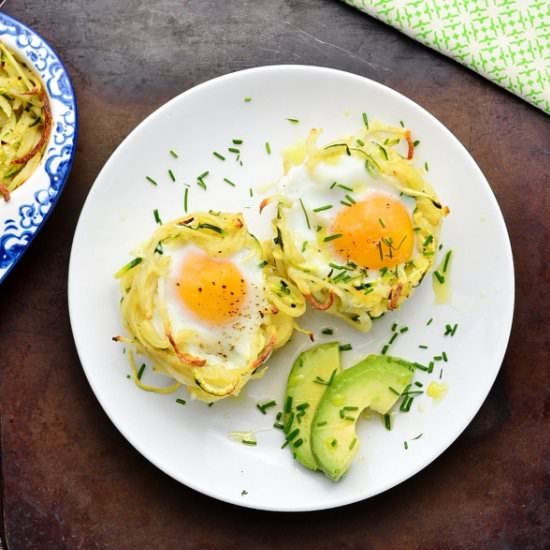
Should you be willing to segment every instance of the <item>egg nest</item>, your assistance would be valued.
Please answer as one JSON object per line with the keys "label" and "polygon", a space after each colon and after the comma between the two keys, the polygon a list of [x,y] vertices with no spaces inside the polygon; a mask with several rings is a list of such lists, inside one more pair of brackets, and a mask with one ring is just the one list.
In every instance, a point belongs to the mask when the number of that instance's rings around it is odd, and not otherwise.
{"label": "egg nest", "polygon": [[[397,197],[408,197],[414,201],[412,216],[406,214],[412,237],[409,241],[410,253],[405,261],[395,264],[403,242],[384,236],[386,230],[383,219],[369,220],[371,230],[376,226],[377,243],[369,236],[370,244],[380,256],[379,266],[375,269],[350,259],[362,251],[361,217],[357,216],[357,222],[349,232],[342,231],[335,235],[334,226],[321,223],[315,226],[316,218],[315,211],[333,208],[332,203],[313,211],[301,200],[290,200],[280,192],[269,200],[276,202],[276,215],[273,221],[274,239],[264,243],[265,250],[276,271],[283,277],[293,282],[314,308],[339,317],[360,331],[368,332],[372,325],[372,319],[379,317],[387,311],[397,309],[410,296],[432,266],[438,246],[441,223],[450,210],[441,204],[433,188],[424,177],[426,169],[422,171],[413,165],[414,145],[409,130],[388,126],[375,121],[358,136],[352,136],[321,147],[316,144],[321,130],[312,130],[304,145],[285,157],[285,175],[301,166],[312,176],[320,163],[335,164],[343,156],[360,158],[366,174],[389,185]],[[298,242],[297,233],[289,221],[291,212],[295,212],[301,209],[308,227],[315,233],[310,242]],[[334,190],[334,205],[339,202],[339,208],[359,209],[360,205],[353,197],[334,182],[330,188]],[[345,258],[338,254],[337,245],[341,242],[348,247],[357,247]]]}
{"label": "egg nest", "polygon": [[[295,286],[275,272],[273,266],[265,261],[260,243],[248,232],[241,215],[215,212],[188,215],[160,225],[147,242],[136,251],[136,257],[116,274],[120,281],[122,295],[120,308],[127,336],[117,336],[113,339],[128,345],[127,353],[136,384],[145,390],[166,393],[176,390],[183,383],[197,399],[210,402],[232,395],[237,395],[248,380],[269,357],[272,351],[284,345],[294,330],[294,319],[305,312],[305,299]],[[259,273],[261,299],[247,310],[249,314],[248,324],[252,326],[246,354],[238,364],[231,364],[220,350],[225,342],[204,344],[194,327],[176,328],[170,314],[167,296],[166,281],[172,269],[171,251],[180,250],[185,247],[191,247],[220,265],[220,270],[214,269],[214,277],[222,277],[222,263],[231,264],[230,269],[235,269],[242,285],[246,284],[237,267],[228,260],[237,253],[245,253]],[[136,353],[149,359],[154,371],[170,377],[176,382],[168,387],[154,387],[144,384],[136,364]],[[208,331],[209,325],[199,318],[203,308],[203,317],[211,314],[218,325],[225,320],[214,317],[219,314],[219,300],[224,300],[226,295],[212,293],[207,291],[203,302],[196,302],[188,313],[196,317]],[[200,274],[196,269],[192,277],[182,273],[181,284],[200,279]],[[238,299],[231,304],[235,311],[226,310],[237,320],[241,314]],[[228,323],[228,334],[239,338],[237,324]],[[221,328],[212,325],[212,330]]]}

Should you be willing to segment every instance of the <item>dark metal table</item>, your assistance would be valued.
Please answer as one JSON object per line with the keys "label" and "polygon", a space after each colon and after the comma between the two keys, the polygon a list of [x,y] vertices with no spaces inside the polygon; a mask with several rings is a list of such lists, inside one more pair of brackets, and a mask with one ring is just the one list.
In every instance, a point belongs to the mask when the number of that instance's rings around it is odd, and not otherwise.
{"label": "dark metal table", "polygon": [[[74,170],[55,212],[17,268],[0,288],[0,376],[3,545],[11,550],[84,549],[254,549],[503,548],[547,548],[550,543],[550,464],[549,273],[550,125],[546,115],[466,69],[335,0],[147,1],[11,0],[5,10],[36,29],[57,49],[74,79],[80,107],[80,139]],[[69,325],[66,291],[70,244],[80,209],[97,173],[119,142],[150,112],[175,95],[208,78],[247,67],[280,63],[314,64],[344,69],[382,82],[411,97],[443,121],[468,148],[488,178],[503,210],[513,244],[517,279],[516,313],[509,349],[495,387],[477,417],[455,444],[421,474],[383,495],[342,509],[310,514],[276,514],[250,511],[209,499],[168,478],[138,454],[107,419],[88,386],[76,354]]]}

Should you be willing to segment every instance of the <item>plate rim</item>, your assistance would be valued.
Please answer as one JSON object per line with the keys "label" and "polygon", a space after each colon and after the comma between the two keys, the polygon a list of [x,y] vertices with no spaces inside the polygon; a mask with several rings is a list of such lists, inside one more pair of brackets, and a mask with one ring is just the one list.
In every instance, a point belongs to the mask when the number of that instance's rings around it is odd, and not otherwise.
{"label": "plate rim", "polygon": [[[144,118],[135,128],[131,130],[117,146],[98,173],[91,187],[81,210],[72,241],[68,272],[68,306],[72,332],[78,356],[88,382],[95,396],[105,413],[127,442],[141,455],[163,473],[190,489],[219,501],[245,508],[273,512],[312,512],[339,508],[372,498],[393,488],[416,475],[441,456],[461,435],[481,409],[500,372],[509,343],[515,308],[515,270],[510,237],[502,212],[492,188],[477,162],[462,143],[447,126],[421,105],[385,84],[359,74],[330,67],[307,64],[277,64],[258,66],[226,73],[202,82],[176,95],[161,105]],[[208,488],[200,487],[191,480],[182,481],[180,476],[169,468],[159,465],[141,445],[125,433],[124,429],[113,418],[96,388],[81,357],[73,321],[76,316],[74,303],[71,297],[74,283],[74,253],[84,213],[97,191],[96,184],[114,161],[121,147],[145,126],[150,121],[183,97],[199,93],[205,88],[239,76],[251,73],[277,72],[282,70],[299,72],[304,71],[323,72],[363,80],[419,110],[446,133],[471,163],[481,180],[485,183],[489,198],[498,214],[496,219],[503,237],[503,243],[509,266],[507,277],[510,283],[510,290],[506,324],[503,328],[502,346],[495,355],[495,361],[498,365],[482,393],[483,397],[470,415],[464,418],[461,428],[443,441],[439,449],[417,467],[413,473],[407,473],[398,477],[386,486],[367,496],[352,496],[334,503],[282,508],[250,503],[228,495],[216,494]]]}
{"label": "plate rim", "polygon": [[[42,230],[58,202],[70,175],[76,154],[79,129],[79,114],[76,93],[69,71],[56,50],[42,35],[15,17],[0,10],[0,22],[5,21],[23,29],[32,37],[38,39],[42,45],[49,49],[55,60],[60,65],[64,78],[66,78],[70,94],[70,106],[67,104],[68,112],[74,113],[74,129],[71,137],[72,141],[66,167],[62,170],[61,180],[53,195],[51,183],[45,187],[39,187],[35,188],[35,194],[42,190],[47,190],[50,197],[50,206],[38,224],[25,229],[30,233],[28,240],[22,249],[17,252],[5,270],[0,273],[0,285],[4,282],[31,246],[37,234]],[[53,131],[48,141],[48,146],[45,151],[38,167],[23,184],[23,186],[41,175],[39,171],[47,161],[47,156],[52,143]],[[15,46],[17,53],[30,63],[34,71],[39,72],[35,65],[24,53],[19,46]],[[30,203],[17,203],[18,212]],[[53,100],[46,85],[45,86],[49,101]],[[0,218],[0,222],[4,224],[7,220]],[[55,125],[56,118],[52,116],[52,121]],[[36,205],[36,201],[31,204]]]}

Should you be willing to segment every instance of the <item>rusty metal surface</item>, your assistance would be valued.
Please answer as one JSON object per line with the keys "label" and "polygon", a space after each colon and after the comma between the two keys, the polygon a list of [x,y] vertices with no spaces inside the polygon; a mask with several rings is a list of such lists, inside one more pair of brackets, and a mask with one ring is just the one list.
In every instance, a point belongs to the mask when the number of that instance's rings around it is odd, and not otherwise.
{"label": "rusty metal surface", "polygon": [[[72,174],[54,214],[13,273],[0,288],[0,376],[3,543],[8,550],[91,549],[308,549],[474,548],[504,549],[549,547],[550,535],[550,471],[549,266],[550,128],[547,116],[469,71],[335,0],[149,1],[24,0],[7,2],[6,11],[36,29],[57,49],[73,77],[80,106],[80,140]],[[209,499],[171,480],[142,458],[111,425],[88,386],[76,354],[69,326],[66,291],[70,243],[81,206],[97,173],[116,146],[139,121],[169,98],[208,78],[247,67],[278,63],[300,63],[332,66],[374,78],[408,95],[444,122],[468,148],[488,178],[502,208],[512,240],[517,276],[516,314],[509,349],[496,384],[477,417],[453,446],[423,472],[388,493],[342,509],[310,514],[273,514],[246,510]]]}

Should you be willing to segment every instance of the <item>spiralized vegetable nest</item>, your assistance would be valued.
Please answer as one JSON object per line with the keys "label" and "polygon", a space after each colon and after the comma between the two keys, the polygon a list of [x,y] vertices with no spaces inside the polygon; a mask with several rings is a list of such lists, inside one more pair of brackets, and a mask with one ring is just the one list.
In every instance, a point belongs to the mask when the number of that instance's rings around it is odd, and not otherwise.
{"label": "spiralized vegetable nest", "polygon": [[[264,243],[266,253],[276,272],[293,283],[314,308],[341,318],[358,330],[365,332],[370,330],[373,319],[399,307],[410,296],[432,266],[438,246],[441,223],[450,210],[441,204],[435,191],[425,178],[426,170],[422,171],[412,163],[414,147],[409,130],[373,122],[361,135],[348,137],[321,147],[317,145],[320,130],[312,130],[302,149],[285,157],[285,175],[279,184],[275,195],[264,201],[262,208],[269,202],[276,202],[276,214],[272,222],[274,238]],[[361,252],[360,226],[363,220],[359,217],[347,236],[345,230],[334,236],[334,217],[325,224],[320,216],[334,211],[339,198],[348,197],[337,207],[348,212],[360,209],[359,198],[353,199],[352,191],[367,193],[371,180],[390,187],[399,200],[414,200],[414,209],[409,217],[411,226],[410,255],[400,264],[374,269],[351,260]],[[323,180],[323,170],[328,173],[339,165],[356,167],[359,158],[368,184],[352,188]],[[382,265],[399,252],[398,242],[383,237],[382,232],[377,241],[370,244],[379,251]],[[316,199],[318,191],[342,194],[329,204],[312,209],[308,203],[308,184],[312,189],[312,196]],[[348,247],[356,247],[345,258],[338,254],[336,243],[344,242],[348,237]],[[380,231],[386,231],[383,219],[371,221]],[[300,232],[311,237],[309,241],[298,239]],[[298,186],[298,192],[291,196],[292,185]],[[296,222],[298,215],[303,217],[302,222]],[[301,223],[301,229],[295,226]]]}
{"label": "spiralized vegetable nest", "polygon": [[[211,402],[231,395],[235,396],[273,351],[286,343],[294,330],[294,319],[305,312],[305,300],[294,284],[281,277],[265,259],[261,244],[248,231],[241,215],[216,212],[202,212],[185,216],[160,225],[148,241],[136,251],[136,257],[118,272],[122,295],[120,307],[126,335],[113,338],[126,344],[135,382],[143,389],[165,393],[173,391],[182,383],[198,399]],[[224,273],[240,273],[236,284],[243,294],[235,310],[226,309],[232,317],[230,323],[207,316],[221,313],[215,300],[222,304],[228,295],[228,289],[201,294],[200,280],[206,276],[199,266],[200,262],[217,272],[216,277],[222,277]],[[141,381],[136,364],[136,353],[149,359],[153,370],[175,379],[175,384],[166,388],[149,387]],[[181,296],[196,310],[189,315],[189,308],[181,307]],[[186,270],[191,270],[194,276],[186,277]]]}

